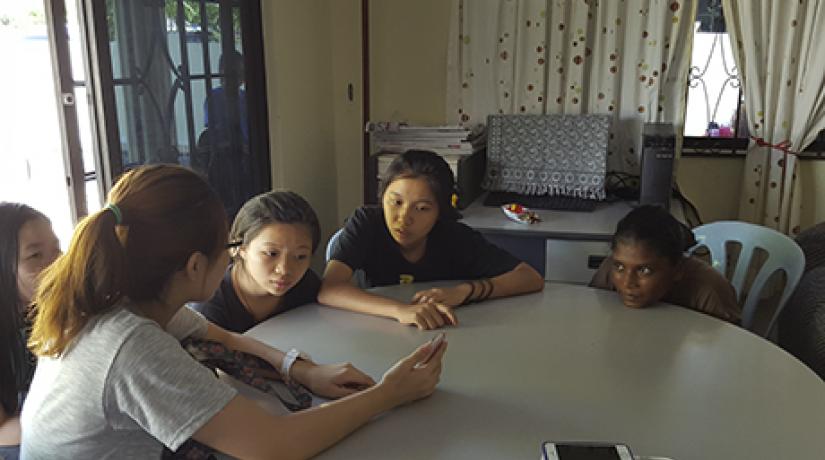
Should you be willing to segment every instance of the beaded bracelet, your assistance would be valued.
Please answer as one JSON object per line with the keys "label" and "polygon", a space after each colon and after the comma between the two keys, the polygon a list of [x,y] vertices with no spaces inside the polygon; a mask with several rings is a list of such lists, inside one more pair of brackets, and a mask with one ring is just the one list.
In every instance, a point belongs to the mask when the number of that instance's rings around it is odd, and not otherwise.
{"label": "beaded bracelet", "polygon": [[493,283],[489,279],[485,278],[479,281],[483,284],[485,288],[481,296],[475,301],[480,302],[486,300],[491,296],[494,289]]}
{"label": "beaded bracelet", "polygon": [[485,279],[481,279],[477,281],[481,284],[482,287],[479,296],[473,301],[475,302],[479,302],[483,301],[486,297],[487,295],[487,291],[488,287],[485,281]]}
{"label": "beaded bracelet", "polygon": [[466,305],[471,302],[470,300],[473,295],[474,295],[476,290],[475,283],[472,281],[467,281],[469,282],[465,282],[465,283],[470,285],[471,289],[471,290],[459,305]]}

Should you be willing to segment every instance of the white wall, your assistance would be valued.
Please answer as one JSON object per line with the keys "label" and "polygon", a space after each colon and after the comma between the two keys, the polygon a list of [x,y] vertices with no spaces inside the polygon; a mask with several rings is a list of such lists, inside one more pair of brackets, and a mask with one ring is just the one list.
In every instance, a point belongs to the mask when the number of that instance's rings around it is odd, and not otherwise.
{"label": "white wall", "polygon": [[689,157],[679,159],[676,180],[682,192],[698,208],[701,218],[705,222],[736,219],[738,214],[742,172],[744,161],[740,158],[703,158]]}
{"label": "white wall", "polygon": [[373,0],[369,2],[370,28],[370,103],[371,119],[383,121],[407,121],[420,124],[441,124],[445,122],[447,37],[449,30],[449,7],[453,2],[444,0]]}
{"label": "white wall", "polygon": [[[345,218],[351,214],[354,209],[363,203],[363,129],[362,42],[361,0],[331,0],[331,12],[330,17],[332,49],[332,88],[333,130],[337,185],[337,216],[336,225],[340,226]],[[347,84],[353,84],[353,101],[347,98]]]}
{"label": "white wall", "polygon": [[[269,0],[262,3],[262,16],[266,73],[273,187],[290,189],[304,196],[316,210],[325,236],[329,234],[337,219],[337,211],[334,198],[337,192],[337,184],[333,138],[333,120],[330,101],[332,95],[331,86],[332,61],[330,41],[330,8],[327,0]],[[315,268],[319,267],[319,258],[323,258],[323,247],[316,253]]]}

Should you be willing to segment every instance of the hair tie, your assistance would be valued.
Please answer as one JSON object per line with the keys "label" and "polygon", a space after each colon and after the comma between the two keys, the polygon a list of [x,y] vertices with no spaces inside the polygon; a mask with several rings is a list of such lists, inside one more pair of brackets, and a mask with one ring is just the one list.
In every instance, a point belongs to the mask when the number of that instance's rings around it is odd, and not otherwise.
{"label": "hair tie", "polygon": [[110,211],[114,214],[116,223],[116,225],[121,225],[123,220],[121,210],[114,204],[110,203],[105,206],[105,209]]}

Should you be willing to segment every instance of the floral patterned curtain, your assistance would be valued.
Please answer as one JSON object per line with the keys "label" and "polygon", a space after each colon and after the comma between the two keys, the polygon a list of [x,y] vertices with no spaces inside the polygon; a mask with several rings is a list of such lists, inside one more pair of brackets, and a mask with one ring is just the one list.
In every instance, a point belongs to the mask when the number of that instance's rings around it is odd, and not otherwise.
{"label": "floral patterned curtain", "polygon": [[[825,2],[817,0],[780,1],[770,0],[723,0],[723,9],[728,30],[734,44],[733,53],[743,83],[746,111],[751,135],[774,145],[789,143],[791,150],[800,151],[814,141],[819,131],[825,128],[825,55],[822,48],[825,43]],[[794,154],[787,154],[779,148],[763,147],[753,141],[747,153],[740,207],[740,219],[764,225],[792,235],[800,232],[801,189],[800,163]]]}
{"label": "floral patterned curtain", "polygon": [[640,151],[642,122],[665,121],[673,123],[680,138],[683,126],[687,75],[690,61],[696,4],[694,0],[454,0],[448,61],[448,81],[447,108],[448,120],[464,124],[484,123],[487,114],[574,114],[591,113],[612,114],[614,118],[610,137],[608,164],[610,170],[637,171]]}

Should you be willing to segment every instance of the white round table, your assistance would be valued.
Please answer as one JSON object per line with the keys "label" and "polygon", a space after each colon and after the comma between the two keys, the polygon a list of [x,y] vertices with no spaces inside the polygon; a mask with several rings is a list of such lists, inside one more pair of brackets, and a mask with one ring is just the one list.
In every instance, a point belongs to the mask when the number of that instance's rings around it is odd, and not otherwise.
{"label": "white round table", "polygon": [[[537,459],[541,441],[614,441],[628,444],[636,455],[669,457],[675,460],[742,459],[825,459],[825,383],[804,365],[778,347],[742,329],[687,309],[663,305],[640,310],[623,307],[615,293],[566,284],[548,284],[542,293],[490,301],[457,309],[460,326],[445,328],[449,344],[440,385],[432,397],[384,414],[320,456],[327,459]],[[275,317],[251,329],[248,334],[284,350],[294,346],[310,353],[317,362],[349,361],[378,379],[391,364],[434,335],[390,320],[310,304]],[[408,300],[421,284],[377,289],[380,293]]]}

